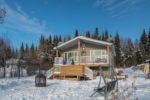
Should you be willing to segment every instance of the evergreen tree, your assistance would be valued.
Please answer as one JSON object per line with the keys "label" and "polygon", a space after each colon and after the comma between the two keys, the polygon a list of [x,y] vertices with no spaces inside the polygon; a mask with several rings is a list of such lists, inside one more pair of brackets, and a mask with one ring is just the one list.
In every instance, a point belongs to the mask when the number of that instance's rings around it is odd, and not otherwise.
{"label": "evergreen tree", "polygon": [[20,50],[20,59],[23,59],[24,57],[24,46],[23,42],[22,42]]}
{"label": "evergreen tree", "polygon": [[[45,52],[46,52],[46,43],[47,39],[46,41],[45,38],[42,34],[41,36],[39,48],[40,51]],[[31,47],[32,47],[32,46],[31,45]]]}
{"label": "evergreen tree", "polygon": [[144,28],[144,30],[141,37],[140,42],[140,44],[144,46],[145,50],[147,47],[147,36],[145,30]]}
{"label": "evergreen tree", "polygon": [[138,39],[135,39],[134,46],[135,49],[137,50],[139,47],[139,43]]}
{"label": "evergreen tree", "polygon": [[79,36],[78,31],[77,29],[75,32],[75,37]]}
{"label": "evergreen tree", "polygon": [[129,67],[135,64],[136,60],[135,62],[134,55],[134,47],[132,42],[130,38],[128,38],[127,41],[124,42],[122,50],[124,54],[124,58],[123,56],[124,62],[123,63],[127,66]]}
{"label": "evergreen tree", "polygon": [[29,48],[27,44],[26,45],[25,50],[25,54],[26,60],[29,56]]}
{"label": "evergreen tree", "polygon": [[119,36],[117,32],[115,38],[114,42],[116,55],[115,60],[116,66],[121,66],[122,59],[121,54],[121,52],[120,41]]}
{"label": "evergreen tree", "polygon": [[25,52],[28,53],[29,52],[29,48],[27,43],[26,45]]}
{"label": "evergreen tree", "polygon": [[105,39],[105,41],[109,38],[107,28],[105,31],[104,41]]}
{"label": "evergreen tree", "polygon": [[142,63],[143,61],[142,53],[138,48],[135,53],[136,64],[135,62],[136,66],[137,65]]}
{"label": "evergreen tree", "polygon": [[98,27],[97,29],[97,26],[93,37],[95,39],[99,39]]}
{"label": "evergreen tree", "polygon": [[50,34],[49,36],[49,41],[48,39],[50,45],[51,43],[52,45],[52,38]]}
{"label": "evergreen tree", "polygon": [[105,40],[105,36],[103,31],[101,39],[102,40],[104,41]]}
{"label": "evergreen tree", "polygon": [[90,38],[91,36],[90,37],[90,32],[89,29],[86,33],[86,37]]}
{"label": "evergreen tree", "polygon": [[59,38],[59,42],[62,42],[62,39],[60,34]]}
{"label": "evergreen tree", "polygon": [[66,42],[66,37],[64,35],[64,42]]}
{"label": "evergreen tree", "polygon": [[147,58],[147,56],[148,56],[146,52],[147,48],[147,36],[145,30],[145,28],[142,34],[140,39],[140,43],[139,48],[140,46],[140,50],[142,53],[143,59],[143,63]]}
{"label": "evergreen tree", "polygon": [[71,40],[71,37],[69,33],[67,36],[67,41]]}
{"label": "evergreen tree", "polygon": [[53,41],[53,45],[55,48],[56,44],[56,38],[54,34]]}
{"label": "evergreen tree", "polygon": [[33,42],[30,49],[30,54],[33,58],[35,55],[35,50]]}

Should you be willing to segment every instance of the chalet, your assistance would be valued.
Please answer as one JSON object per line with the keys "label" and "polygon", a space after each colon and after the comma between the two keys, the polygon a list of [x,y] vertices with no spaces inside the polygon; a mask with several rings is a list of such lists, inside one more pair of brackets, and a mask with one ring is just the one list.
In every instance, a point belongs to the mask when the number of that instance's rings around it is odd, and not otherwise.
{"label": "chalet", "polygon": [[[93,70],[98,68],[100,66],[104,67],[106,69],[110,69],[110,66],[114,66],[114,54],[115,56],[114,46],[112,43],[98,40],[93,39],[81,36],[79,36],[75,38],[64,43],[59,44],[57,47],[54,47],[54,50],[56,50],[56,55],[53,67],[47,74],[48,78],[50,77],[54,79],[77,80],[83,79],[84,78],[93,79]],[[110,73],[110,70],[109,71]]]}

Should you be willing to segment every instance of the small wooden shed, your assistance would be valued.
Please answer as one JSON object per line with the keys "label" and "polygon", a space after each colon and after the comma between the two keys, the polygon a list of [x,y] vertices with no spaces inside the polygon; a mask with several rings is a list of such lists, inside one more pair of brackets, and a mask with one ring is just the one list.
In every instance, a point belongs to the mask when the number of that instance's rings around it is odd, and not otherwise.
{"label": "small wooden shed", "polygon": [[150,59],[149,59],[145,61],[144,69],[144,73],[148,75],[150,72]]}

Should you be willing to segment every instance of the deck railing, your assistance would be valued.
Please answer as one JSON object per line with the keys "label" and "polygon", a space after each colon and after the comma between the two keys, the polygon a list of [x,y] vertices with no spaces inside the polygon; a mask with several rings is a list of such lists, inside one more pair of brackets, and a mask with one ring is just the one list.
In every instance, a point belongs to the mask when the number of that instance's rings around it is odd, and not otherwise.
{"label": "deck railing", "polygon": [[63,57],[55,57],[55,61],[54,64],[58,65],[62,65],[63,63]]}
{"label": "deck railing", "polygon": [[81,56],[81,58],[80,63],[83,64],[108,64],[108,56],[106,55],[101,56],[97,57],[93,56]]}
{"label": "deck railing", "polygon": [[[83,64],[108,64],[108,55],[104,55],[100,56],[96,56],[98,57],[92,56],[81,56],[80,59],[80,63]],[[68,61],[64,64],[64,60],[63,57],[55,57],[55,63],[53,64],[57,65],[71,65],[72,63],[72,59],[70,58],[69,57]],[[74,65],[77,65],[78,63],[78,61],[74,61]]]}

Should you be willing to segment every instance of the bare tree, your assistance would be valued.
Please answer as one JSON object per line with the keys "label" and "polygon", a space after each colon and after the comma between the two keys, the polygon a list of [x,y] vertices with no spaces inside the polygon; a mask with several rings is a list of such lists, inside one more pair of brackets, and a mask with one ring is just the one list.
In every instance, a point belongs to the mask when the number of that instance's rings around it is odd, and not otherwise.
{"label": "bare tree", "polygon": [[0,24],[3,24],[4,23],[4,19],[6,15],[6,9],[4,8],[0,8]]}

